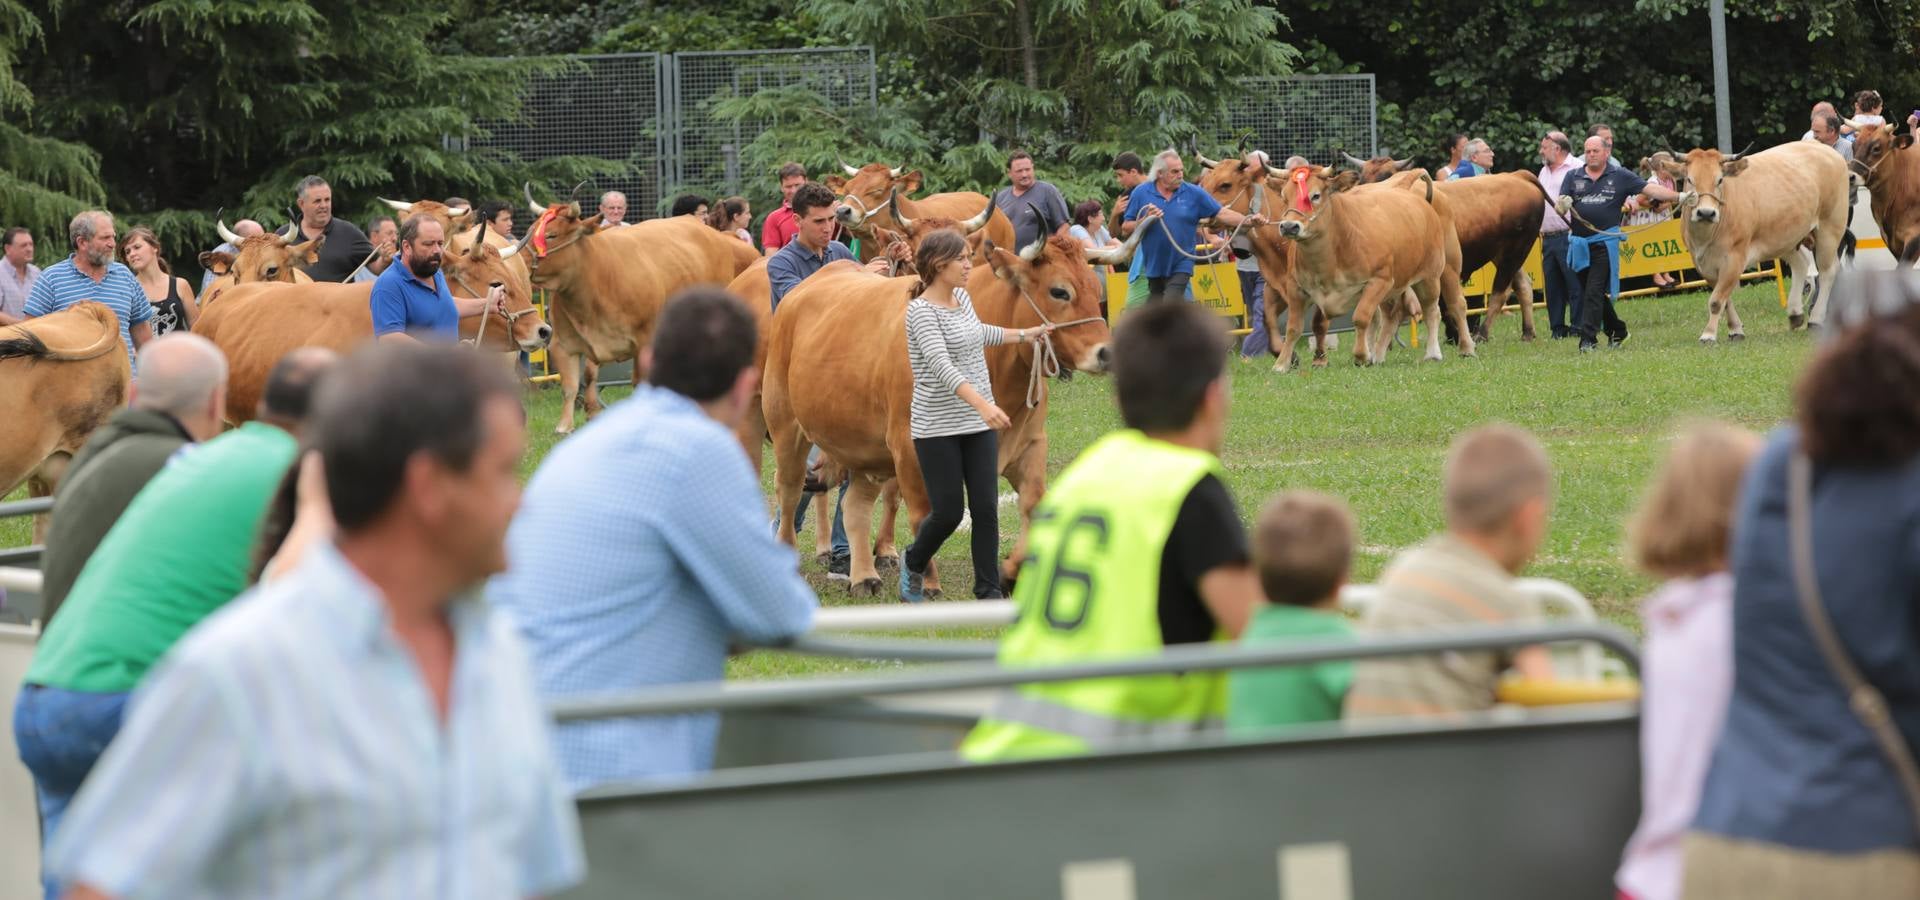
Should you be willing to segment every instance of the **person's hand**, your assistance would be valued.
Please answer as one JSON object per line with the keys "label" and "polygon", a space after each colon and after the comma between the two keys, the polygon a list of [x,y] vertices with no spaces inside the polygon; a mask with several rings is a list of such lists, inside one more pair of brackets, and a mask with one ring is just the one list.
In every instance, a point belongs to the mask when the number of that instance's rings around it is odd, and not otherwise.
{"label": "person's hand", "polygon": [[394,244],[388,240],[383,240],[375,246],[375,251],[381,259],[389,258],[394,254],[395,250]]}
{"label": "person's hand", "polygon": [[1254,227],[1269,224],[1269,220],[1261,213],[1254,213],[1245,217],[1243,221],[1245,225]]}
{"label": "person's hand", "polygon": [[1565,216],[1571,211],[1572,205],[1572,197],[1565,195],[1561,195],[1555,202],[1554,208],[1560,216]]}
{"label": "person's hand", "polygon": [[988,402],[980,412],[983,419],[990,428],[996,431],[1002,431],[1010,428],[1011,422],[1007,414],[998,406]]}
{"label": "person's hand", "polygon": [[504,316],[507,314],[506,292],[505,285],[495,284],[490,287],[487,297],[487,303],[488,307]]}
{"label": "person's hand", "polygon": [[323,527],[330,532],[334,524],[326,482],[324,462],[318,450],[309,450],[300,458],[295,490],[295,522]]}
{"label": "person's hand", "polygon": [[1044,323],[1040,326],[1022,330],[1022,338],[1025,342],[1037,344],[1044,340],[1055,330],[1056,326],[1051,323]]}
{"label": "person's hand", "polygon": [[1111,218],[1118,220],[1123,216],[1128,208],[1130,198],[1130,194],[1123,194],[1114,203]]}
{"label": "person's hand", "polygon": [[873,259],[868,262],[865,267],[867,271],[877,274],[887,275],[891,274],[891,260],[884,256]]}
{"label": "person's hand", "polygon": [[1920,130],[1920,114],[1915,114],[1908,117],[1906,121],[1910,130]]}
{"label": "person's hand", "polygon": [[1162,210],[1159,206],[1149,205],[1135,218],[1159,218],[1162,214]]}
{"label": "person's hand", "polygon": [[886,256],[894,261],[905,262],[911,259],[913,251],[911,246],[902,240],[895,240],[886,247]]}

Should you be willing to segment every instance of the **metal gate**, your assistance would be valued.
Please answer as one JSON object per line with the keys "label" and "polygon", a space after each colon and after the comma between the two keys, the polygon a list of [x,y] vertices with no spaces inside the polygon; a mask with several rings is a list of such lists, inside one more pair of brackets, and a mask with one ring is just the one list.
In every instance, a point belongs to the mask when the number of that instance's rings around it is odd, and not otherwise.
{"label": "metal gate", "polygon": [[663,215],[674,193],[682,189],[739,193],[744,180],[739,168],[739,151],[762,127],[754,122],[722,123],[713,116],[714,105],[729,97],[748,96],[766,88],[804,86],[836,106],[872,105],[878,96],[872,47],[592,55],[573,57],[585,70],[533,79],[518,120],[485,122],[489,137],[468,140],[468,146],[499,148],[531,161],[572,154],[624,163],[624,173],[596,180],[592,196],[581,198],[584,210],[594,212],[601,192],[617,189],[627,195],[630,221]]}
{"label": "metal gate", "polygon": [[1364,158],[1373,156],[1378,145],[1375,76],[1371,74],[1311,75],[1241,78],[1239,83],[1244,89],[1229,106],[1227,139],[1232,142],[1251,133],[1250,147],[1267,151],[1277,165],[1289,155],[1300,155],[1317,164],[1328,165],[1338,162],[1341,150]]}

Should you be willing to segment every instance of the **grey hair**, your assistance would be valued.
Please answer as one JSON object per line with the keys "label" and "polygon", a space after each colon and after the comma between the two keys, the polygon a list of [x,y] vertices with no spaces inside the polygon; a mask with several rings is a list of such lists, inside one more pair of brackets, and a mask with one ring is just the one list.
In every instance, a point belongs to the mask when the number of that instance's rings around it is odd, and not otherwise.
{"label": "grey hair", "polygon": [[138,367],[135,379],[134,408],[167,413],[182,418],[202,412],[216,391],[226,384],[228,376],[228,362],[221,350],[207,338],[186,332],[174,332],[148,342],[137,352]]}
{"label": "grey hair", "polygon": [[308,175],[300,180],[296,186],[296,195],[298,200],[304,201],[308,192],[313,188],[328,186],[328,182],[318,175]]}
{"label": "grey hair", "polygon": [[99,219],[105,219],[110,226],[113,221],[111,214],[102,210],[84,210],[74,216],[69,225],[69,235],[71,243],[76,247],[84,241],[92,240],[98,230],[96,223]]}
{"label": "grey hair", "polygon": [[1181,161],[1181,157],[1177,150],[1170,148],[1155,154],[1149,173],[1149,177],[1156,178],[1165,170],[1168,160]]}
{"label": "grey hair", "polygon": [[1296,155],[1288,157],[1284,164],[1284,168],[1290,170],[1304,166],[1310,165],[1310,161],[1301,156]]}
{"label": "grey hair", "polygon": [[1490,145],[1483,139],[1475,138],[1470,140],[1465,150],[1465,155],[1469,157],[1476,154],[1482,150],[1490,149]]}
{"label": "grey hair", "polygon": [[626,196],[621,191],[607,191],[600,199],[600,204],[605,204],[609,198],[617,197],[624,204],[627,200]]}

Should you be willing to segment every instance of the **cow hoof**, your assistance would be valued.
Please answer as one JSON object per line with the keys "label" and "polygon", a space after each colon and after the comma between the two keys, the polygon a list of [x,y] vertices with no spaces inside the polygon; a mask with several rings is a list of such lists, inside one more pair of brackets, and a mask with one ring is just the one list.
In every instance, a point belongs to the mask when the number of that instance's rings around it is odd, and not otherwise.
{"label": "cow hoof", "polygon": [[1806,321],[1804,315],[1790,315],[1789,320],[1790,330],[1800,330],[1805,327]]}
{"label": "cow hoof", "polygon": [[1537,336],[1534,330],[1525,330],[1521,336],[1520,340],[1525,343],[1530,343],[1535,341]]}
{"label": "cow hoof", "polygon": [[1443,355],[1438,353],[1433,353],[1423,356],[1423,361],[1432,362],[1439,362],[1443,360]]}
{"label": "cow hoof", "polygon": [[1700,344],[1704,346],[1713,346],[1717,340],[1715,335],[1709,334],[1702,334],[1699,339]]}
{"label": "cow hoof", "polygon": [[1733,332],[1729,334],[1728,340],[1731,342],[1740,342],[1745,340],[1746,336],[1740,332]]}
{"label": "cow hoof", "polygon": [[830,565],[832,555],[830,551],[826,552],[817,552],[814,558],[814,562],[824,567]]}
{"label": "cow hoof", "polygon": [[900,564],[900,558],[896,555],[888,556],[876,556],[874,561],[877,569],[884,571],[896,571]]}
{"label": "cow hoof", "polygon": [[1472,339],[1477,343],[1482,343],[1490,341],[1491,335],[1486,332],[1475,332],[1471,334]]}
{"label": "cow hoof", "polygon": [[923,595],[929,600],[941,599],[943,596],[943,591],[938,586],[927,586]]}
{"label": "cow hoof", "polygon": [[1820,323],[1810,322],[1806,324],[1806,329],[1810,332],[1819,332],[1823,327]]}
{"label": "cow hoof", "polygon": [[570,434],[572,430],[571,428],[559,425],[556,425],[553,434],[561,436],[565,436]]}
{"label": "cow hoof", "polygon": [[1328,367],[1329,362],[1326,358],[1322,357],[1321,358],[1317,358],[1312,361],[1312,367],[1318,369],[1324,369]]}
{"label": "cow hoof", "polygon": [[868,578],[855,582],[850,582],[848,590],[850,596],[856,598],[870,598],[879,596],[883,582],[878,578]]}

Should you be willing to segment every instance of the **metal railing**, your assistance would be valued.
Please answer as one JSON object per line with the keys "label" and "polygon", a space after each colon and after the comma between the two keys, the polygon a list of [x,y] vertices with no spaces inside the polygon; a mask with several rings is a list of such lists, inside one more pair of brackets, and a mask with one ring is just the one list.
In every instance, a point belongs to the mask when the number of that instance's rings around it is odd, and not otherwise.
{"label": "metal railing", "polygon": [[1521,628],[1479,628],[1373,640],[1300,642],[1280,645],[1186,645],[1170,647],[1154,656],[1031,668],[1002,668],[996,665],[974,664],[909,675],[893,674],[777,681],[696,683],[578,698],[554,703],[549,710],[558,721],[813,705],[874,697],[936,693],[1031,684],[1194,671],[1207,671],[1431,654],[1452,651],[1500,650],[1555,643],[1590,642],[1611,651],[1637,673],[1639,655],[1630,635],[1616,626],[1592,623]]}

